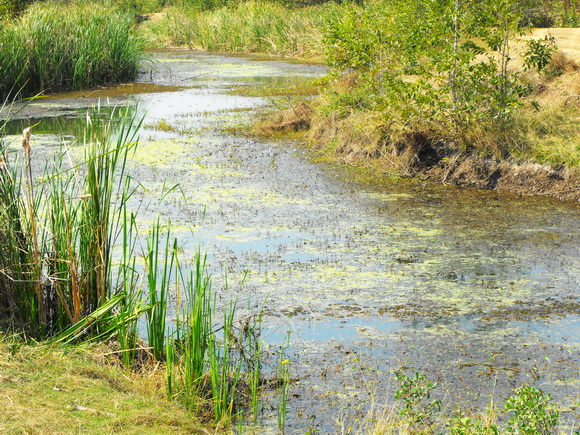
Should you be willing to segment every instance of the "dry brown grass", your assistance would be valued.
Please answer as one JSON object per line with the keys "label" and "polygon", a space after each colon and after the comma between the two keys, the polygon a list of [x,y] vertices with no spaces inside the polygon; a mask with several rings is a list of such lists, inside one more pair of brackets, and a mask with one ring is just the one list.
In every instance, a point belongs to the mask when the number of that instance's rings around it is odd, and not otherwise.
{"label": "dry brown grass", "polygon": [[580,28],[543,28],[541,29],[533,29],[530,35],[525,38],[530,38],[539,39],[548,36],[553,36],[557,45],[562,52],[572,59],[580,62]]}

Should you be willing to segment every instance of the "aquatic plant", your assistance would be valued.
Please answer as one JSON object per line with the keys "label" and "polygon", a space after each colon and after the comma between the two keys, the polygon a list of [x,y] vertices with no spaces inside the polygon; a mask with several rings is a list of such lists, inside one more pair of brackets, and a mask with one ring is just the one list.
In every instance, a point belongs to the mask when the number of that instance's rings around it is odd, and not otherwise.
{"label": "aquatic plant", "polygon": [[229,421],[246,403],[248,390],[253,399],[257,401],[257,387],[261,381],[259,368],[261,364],[261,329],[259,320],[250,325],[250,320],[239,320],[240,326],[236,328],[237,318],[237,303],[231,300],[223,310],[223,322],[216,324],[216,298],[211,286],[211,280],[206,270],[206,256],[201,254],[201,246],[196,253],[194,270],[184,270],[176,258],[177,294],[176,321],[173,331],[166,339],[167,390],[169,399],[181,401],[189,410],[196,411],[209,400],[215,421]]}
{"label": "aquatic plant", "polygon": [[0,151],[4,161],[0,177],[0,202],[2,206],[0,237],[5,243],[0,256],[2,275],[0,286],[1,309],[31,333],[40,337],[58,333],[91,314],[116,293],[111,272],[111,250],[122,228],[129,223],[123,222],[125,204],[132,192],[125,173],[126,158],[136,144],[136,132],[140,123],[127,109],[118,109],[123,120],[115,129],[117,139],[113,140],[112,123],[99,120],[98,114],[87,114],[85,136],[86,149],[83,163],[76,164],[71,150],[66,145],[54,158],[52,164],[46,164],[42,178],[32,177],[33,155],[29,128],[24,131],[22,142],[23,150],[19,158],[3,141]]}
{"label": "aquatic plant", "polygon": [[[148,342],[152,349],[154,357],[159,360],[163,358],[165,354],[164,348],[166,333],[166,324],[168,301],[170,293],[170,285],[177,259],[177,242],[176,238],[171,244],[170,234],[169,229],[165,236],[166,240],[164,250],[159,249],[161,228],[159,218],[154,225],[147,239],[147,253],[145,256],[145,261],[147,273],[148,293],[147,330]],[[160,262],[159,256],[160,252],[163,256]],[[159,277],[161,280],[158,284]]]}

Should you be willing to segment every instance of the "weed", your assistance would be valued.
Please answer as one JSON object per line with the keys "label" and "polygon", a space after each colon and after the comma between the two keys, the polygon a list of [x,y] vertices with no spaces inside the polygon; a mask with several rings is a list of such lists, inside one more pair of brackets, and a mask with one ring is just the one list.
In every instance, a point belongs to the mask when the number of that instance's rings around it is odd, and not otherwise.
{"label": "weed", "polygon": [[437,384],[428,380],[424,374],[416,372],[413,377],[407,375],[401,371],[396,371],[395,376],[401,385],[395,393],[395,399],[403,401],[403,407],[400,411],[400,415],[408,419],[410,425],[422,429],[426,429],[433,426],[435,414],[441,410],[441,402],[438,400],[430,400],[431,392]]}
{"label": "weed", "polygon": [[42,180],[33,178],[31,168],[33,164],[29,129],[23,136],[23,159],[10,155],[5,144],[1,144],[0,154],[4,156],[4,168],[0,173],[0,201],[2,205],[0,238],[7,243],[0,253],[0,266],[2,273],[0,284],[0,298],[2,310],[9,312],[13,319],[35,336],[42,337],[59,333],[92,313],[108,301],[115,293],[111,268],[111,250],[122,228],[131,224],[122,220],[126,215],[125,206],[131,191],[125,172],[126,158],[135,145],[136,133],[140,123],[125,110],[119,109],[123,121],[115,132],[117,140],[112,140],[113,130],[111,122],[101,122],[97,114],[87,114],[85,131],[86,149],[83,163],[75,164],[71,150],[64,146],[62,152],[54,157],[53,163],[46,165]]}
{"label": "weed", "polygon": [[512,413],[508,423],[507,431],[510,433],[525,434],[549,434],[553,432],[559,421],[559,412],[551,401],[552,397],[538,389],[529,385],[524,385],[515,390],[514,395],[508,398],[505,404],[505,410]]}
{"label": "weed", "polygon": [[290,381],[289,373],[290,361],[287,357],[286,351],[290,342],[290,331],[288,331],[285,339],[279,352],[278,371],[278,379],[276,395],[277,395],[277,413],[278,427],[281,432],[284,432],[287,410],[287,405]]}
{"label": "weed", "polygon": [[469,415],[465,412],[460,410],[452,416],[449,422],[449,435],[495,435],[501,432],[497,425],[487,421],[483,418],[475,417]]}

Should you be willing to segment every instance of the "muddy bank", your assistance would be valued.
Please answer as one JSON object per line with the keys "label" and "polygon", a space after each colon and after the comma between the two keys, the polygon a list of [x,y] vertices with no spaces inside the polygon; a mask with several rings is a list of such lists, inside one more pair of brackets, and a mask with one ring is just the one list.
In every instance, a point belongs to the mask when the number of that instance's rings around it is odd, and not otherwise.
{"label": "muddy bank", "polygon": [[373,167],[405,177],[415,177],[442,183],[530,195],[543,195],[570,201],[580,201],[580,169],[561,167],[554,168],[537,163],[487,158],[464,152],[459,152],[442,141],[434,141],[421,133],[404,134],[392,143],[385,138],[380,126],[375,126],[371,119],[367,129],[353,129],[349,123],[342,120],[316,119],[315,110],[306,103],[302,102],[285,112],[276,114],[269,122],[267,129],[273,132],[283,132],[309,130],[308,141],[312,147],[338,160],[344,161],[350,164],[367,166],[370,160],[375,163]]}
{"label": "muddy bank", "polygon": [[562,200],[580,201],[580,171],[566,168],[558,168],[554,169],[548,166],[535,163],[522,163],[510,161],[499,161],[491,159],[483,159],[478,157],[456,154],[453,158],[438,162],[435,166],[420,172],[419,176],[445,183],[452,183],[462,186],[471,186],[486,189],[492,189],[523,194],[546,195]]}

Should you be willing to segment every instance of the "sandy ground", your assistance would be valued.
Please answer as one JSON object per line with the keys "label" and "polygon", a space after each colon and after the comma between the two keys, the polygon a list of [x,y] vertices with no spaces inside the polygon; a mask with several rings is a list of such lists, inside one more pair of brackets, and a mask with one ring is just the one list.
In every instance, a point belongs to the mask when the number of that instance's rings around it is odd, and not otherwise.
{"label": "sandy ground", "polygon": [[555,37],[556,43],[561,51],[565,52],[570,57],[580,62],[580,28],[547,28],[545,29],[534,29],[532,33],[529,37],[534,38],[543,38],[546,36],[551,36]]}

